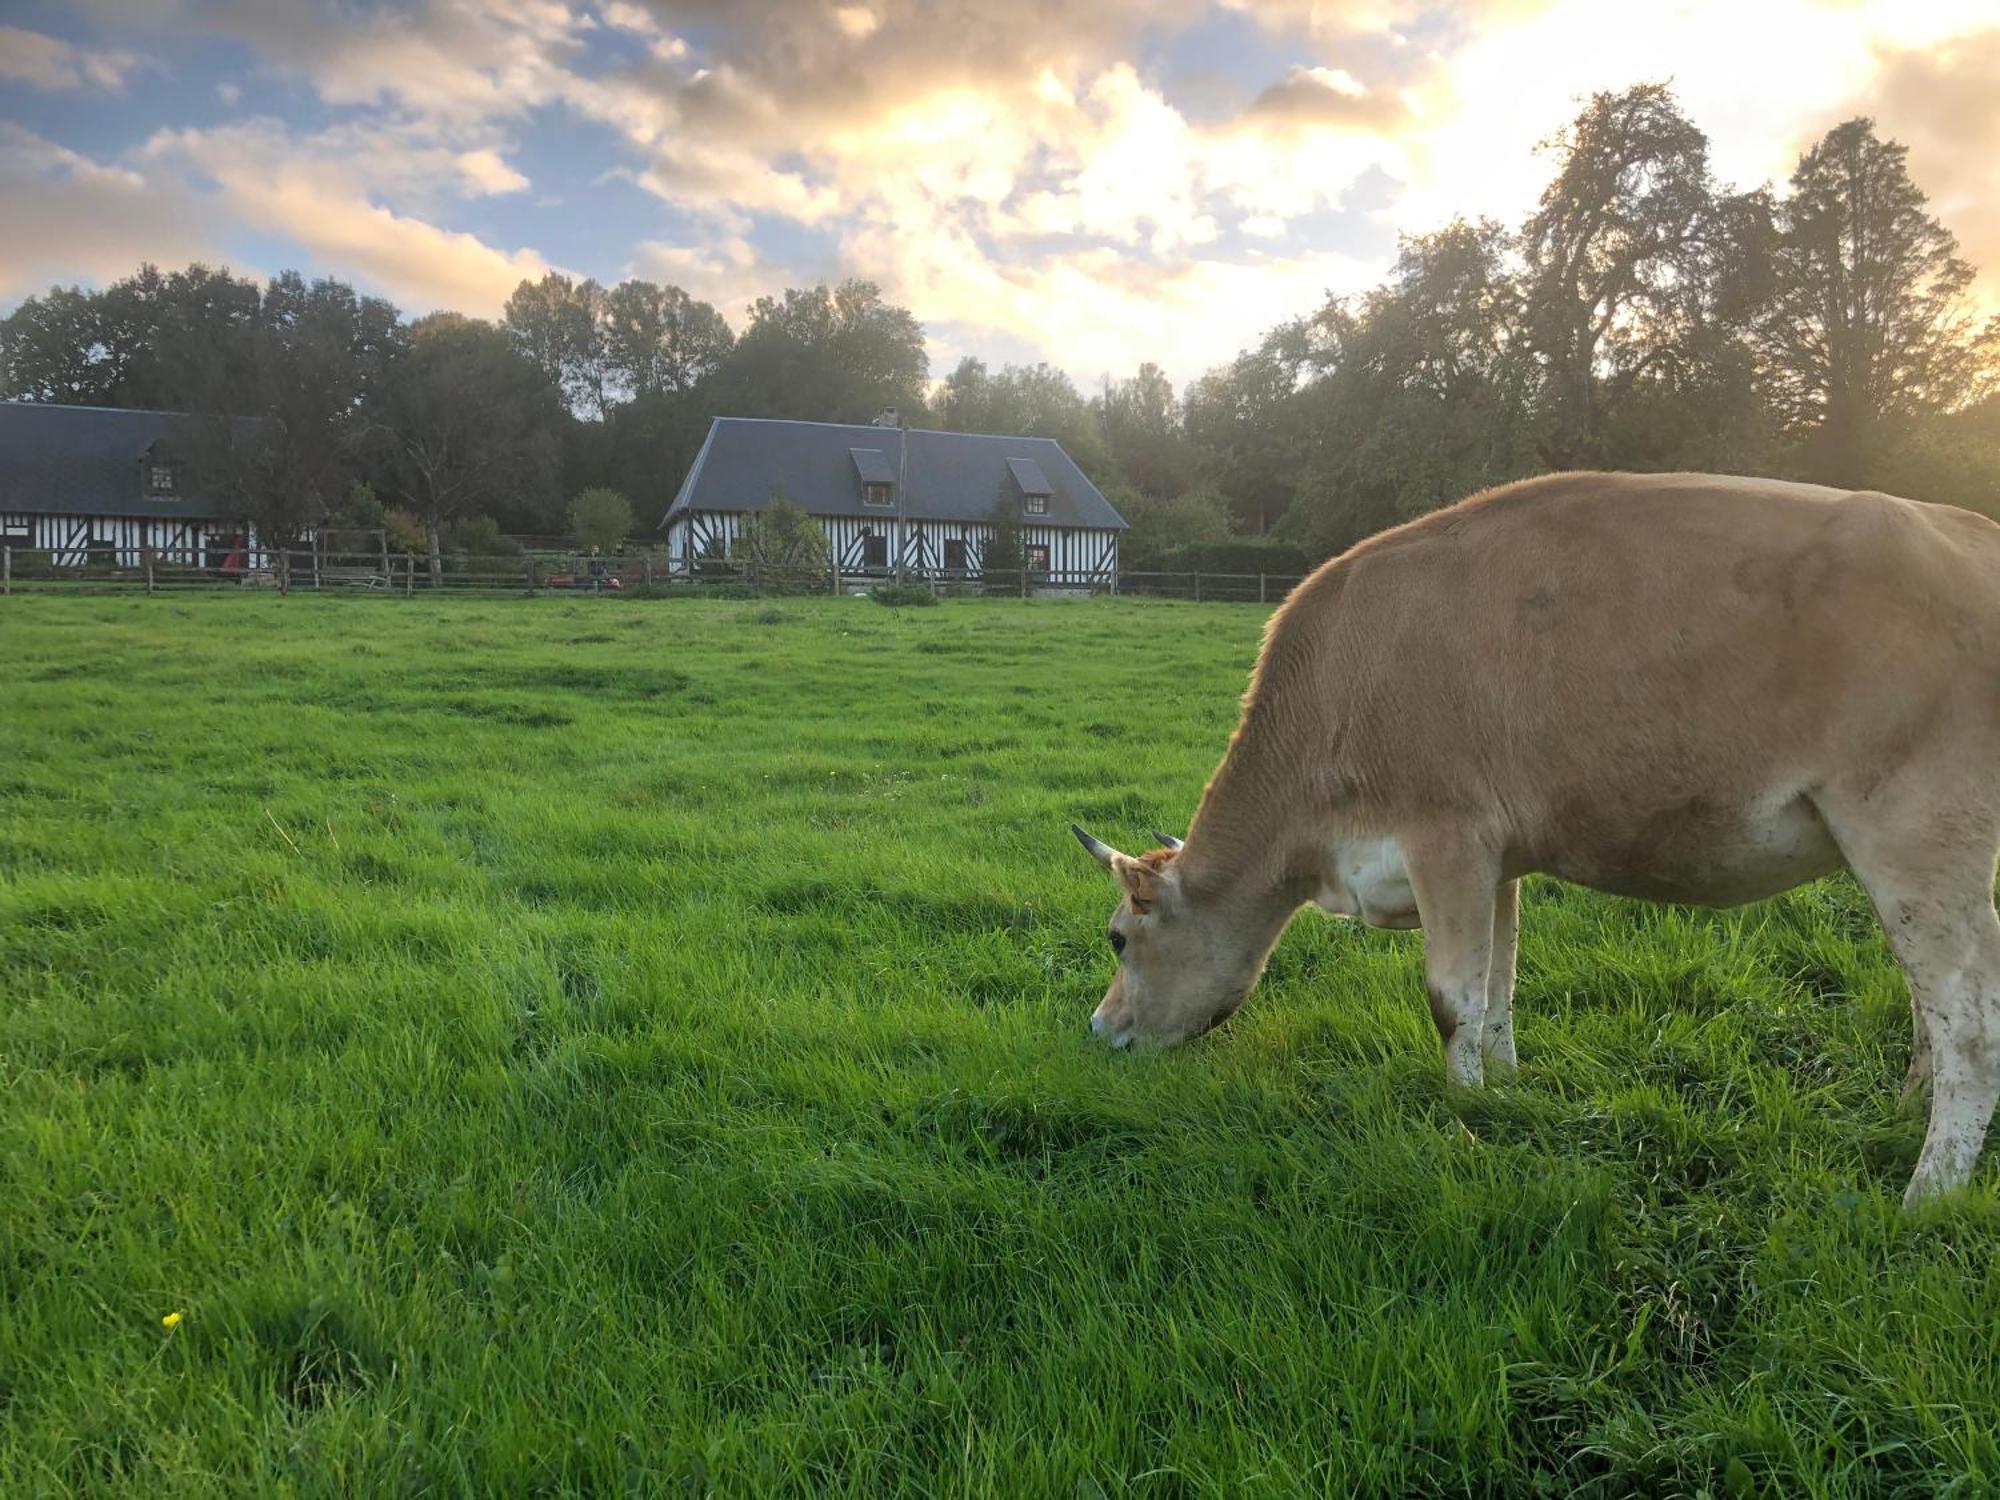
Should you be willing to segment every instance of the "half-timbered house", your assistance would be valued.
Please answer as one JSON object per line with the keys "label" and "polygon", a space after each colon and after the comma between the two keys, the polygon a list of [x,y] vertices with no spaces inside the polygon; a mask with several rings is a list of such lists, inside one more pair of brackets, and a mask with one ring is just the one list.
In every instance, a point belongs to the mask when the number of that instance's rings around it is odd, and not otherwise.
{"label": "half-timbered house", "polygon": [[214,502],[188,492],[185,471],[175,460],[167,434],[173,415],[152,411],[0,401],[0,543],[21,555],[39,556],[56,566],[138,567],[147,547],[163,558],[195,567],[221,567],[228,553],[243,544],[243,526],[229,521]]}
{"label": "half-timbered house", "polygon": [[785,499],[819,520],[842,576],[885,576],[895,571],[899,552],[906,571],[922,577],[977,578],[998,514],[1011,513],[1019,527],[1028,581],[1047,587],[1083,587],[1114,578],[1125,520],[1053,439],[718,416],[661,524],[675,569],[731,555],[745,517]]}

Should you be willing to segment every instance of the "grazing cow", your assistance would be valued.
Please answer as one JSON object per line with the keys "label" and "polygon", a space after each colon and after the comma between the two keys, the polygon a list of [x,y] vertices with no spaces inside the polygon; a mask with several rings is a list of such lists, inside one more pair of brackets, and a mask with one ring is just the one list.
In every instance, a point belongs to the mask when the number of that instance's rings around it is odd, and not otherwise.
{"label": "grazing cow", "polygon": [[1173,1044],[1217,1026],[1245,1000],[1288,921],[1307,902],[1382,927],[1423,927],[1428,994],[1451,1082],[1468,1085],[1513,1066],[1517,879],[1535,871],[1622,896],[1726,907],[1767,897],[1845,866],[1864,885],[1912,991],[1915,1036],[1906,1098],[1932,1092],[1930,1125],[1906,1205],[1967,1181],[2000,1090],[2000,924],[1992,902],[2000,833],[2000,527],[1966,510],[1751,477],[1585,474],[1548,476],[1498,488],[1365,541],[1305,579],[1270,621],[1236,732],[1182,843],[1131,857],[1074,830],[1125,889],[1108,934],[1121,965],[1090,1025],[1112,1045]]}

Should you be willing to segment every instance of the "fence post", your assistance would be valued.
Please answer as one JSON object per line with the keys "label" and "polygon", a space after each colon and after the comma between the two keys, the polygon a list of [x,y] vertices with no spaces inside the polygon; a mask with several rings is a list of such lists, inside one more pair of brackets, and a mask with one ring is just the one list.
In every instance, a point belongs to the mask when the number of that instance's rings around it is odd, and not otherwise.
{"label": "fence post", "polygon": [[387,531],[385,527],[378,532],[383,578],[383,587],[387,589],[393,587],[393,574],[388,546]]}
{"label": "fence post", "polygon": [[406,552],[404,556],[405,591],[407,596],[414,596],[414,554]]}
{"label": "fence post", "polygon": [[837,598],[841,591],[841,587],[837,549],[829,546],[830,593]]}
{"label": "fence post", "polygon": [[0,594],[11,594],[11,575],[12,553],[11,545],[0,546]]}
{"label": "fence post", "polygon": [[1266,575],[1260,572],[1259,577],[1259,600],[1260,604],[1267,602],[1266,593]]}
{"label": "fence post", "polygon": [[142,561],[144,573],[146,593],[150,596],[155,592],[155,556],[153,547],[149,545],[142,548]]}
{"label": "fence post", "polygon": [[649,592],[653,582],[652,560],[650,553],[642,555],[642,582]]}
{"label": "fence post", "polygon": [[1198,570],[1191,573],[1192,585],[1192,594],[1194,602],[1199,602],[1201,597],[1200,590],[1200,576]]}
{"label": "fence post", "polygon": [[526,560],[526,588],[529,596],[533,597],[536,592],[536,563],[532,556]]}

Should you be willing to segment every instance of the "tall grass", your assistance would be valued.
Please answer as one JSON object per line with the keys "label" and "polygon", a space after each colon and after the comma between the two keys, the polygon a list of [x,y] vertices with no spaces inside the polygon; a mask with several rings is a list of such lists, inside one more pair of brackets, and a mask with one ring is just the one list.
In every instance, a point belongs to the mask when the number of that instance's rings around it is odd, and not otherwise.
{"label": "tall grass", "polygon": [[1212,1038],[1167,1056],[1119,1057],[1087,1043],[1084,1022],[1108,975],[1109,884],[1067,837],[1073,819],[1120,843],[1182,824],[1225,741],[1263,617],[1254,607],[995,601],[892,614],[863,602],[388,601],[23,598],[0,605],[0,1495],[604,1495],[1985,1494],[2000,1471],[2000,1216],[1989,1180],[1938,1212],[1895,1212],[1921,1133],[1892,1108],[1909,1037],[1905,996],[1856,889],[1842,880],[1732,915],[1642,907],[1541,883],[1525,901],[1518,1084],[1448,1096],[1420,987],[1420,940],[1302,917],[1249,1008]]}

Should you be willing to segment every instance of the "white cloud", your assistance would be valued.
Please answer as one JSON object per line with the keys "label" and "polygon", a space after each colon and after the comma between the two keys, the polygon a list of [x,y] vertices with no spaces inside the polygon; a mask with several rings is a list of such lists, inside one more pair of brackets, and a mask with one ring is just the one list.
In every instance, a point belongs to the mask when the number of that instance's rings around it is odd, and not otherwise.
{"label": "white cloud", "polygon": [[171,262],[217,257],[204,214],[190,193],[152,183],[131,168],[99,162],[12,124],[0,123],[0,199],[9,210],[0,216],[0,300],[13,300],[54,282],[107,281],[132,272],[144,259]]}
{"label": "white cloud", "polygon": [[17,27],[0,24],[0,79],[14,79],[48,91],[75,91],[88,88],[112,92],[121,91],[130,75],[152,65],[143,57],[127,51],[83,47],[53,36]]}
{"label": "white cloud", "polygon": [[[365,127],[350,127],[296,140],[276,121],[258,120],[216,129],[160,132],[147,143],[142,158],[159,169],[192,173],[212,185],[212,202],[232,220],[288,239],[304,249],[314,269],[345,276],[384,292],[413,312],[445,307],[478,316],[496,316],[519,281],[548,272],[550,264],[532,249],[505,250],[377,201],[384,186],[420,196],[430,173],[465,173],[463,159],[445,152],[394,159],[383,138]],[[503,181],[509,169],[493,158]]]}

